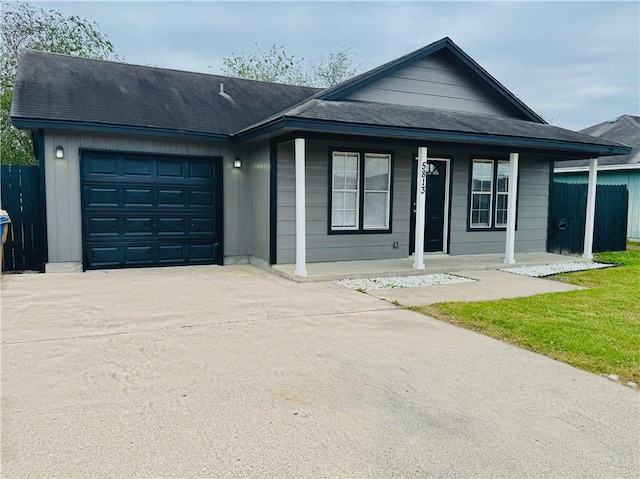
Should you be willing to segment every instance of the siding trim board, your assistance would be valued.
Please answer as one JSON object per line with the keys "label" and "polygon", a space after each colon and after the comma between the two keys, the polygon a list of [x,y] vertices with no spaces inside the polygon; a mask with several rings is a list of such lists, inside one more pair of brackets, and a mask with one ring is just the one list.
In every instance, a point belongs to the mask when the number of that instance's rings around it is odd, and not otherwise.
{"label": "siding trim board", "polygon": [[38,162],[39,170],[39,182],[41,205],[42,224],[43,226],[42,230],[43,234],[42,242],[43,248],[43,261],[45,265],[48,261],[48,243],[47,222],[46,205],[47,201],[46,194],[45,169],[46,165],[45,158],[45,141],[44,130],[40,129],[32,132],[32,139],[34,150],[34,155]]}
{"label": "siding trim board", "polygon": [[277,219],[278,187],[277,178],[278,170],[277,165],[278,161],[277,146],[277,141],[273,139],[269,143],[270,165],[270,184],[269,188],[270,192],[269,205],[270,209],[269,254],[269,264],[277,264]]}

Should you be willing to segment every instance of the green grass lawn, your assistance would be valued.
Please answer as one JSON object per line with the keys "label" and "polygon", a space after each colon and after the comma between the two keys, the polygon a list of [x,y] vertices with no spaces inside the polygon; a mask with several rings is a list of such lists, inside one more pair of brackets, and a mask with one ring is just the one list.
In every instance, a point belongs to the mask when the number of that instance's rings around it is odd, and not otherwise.
{"label": "green grass lawn", "polygon": [[598,374],[617,374],[622,382],[633,381],[640,384],[640,243],[630,243],[626,252],[604,253],[597,255],[597,261],[623,264],[619,267],[558,275],[559,280],[590,288],[586,290],[539,295],[530,297],[471,303],[458,302],[411,308],[422,313],[463,326]]}

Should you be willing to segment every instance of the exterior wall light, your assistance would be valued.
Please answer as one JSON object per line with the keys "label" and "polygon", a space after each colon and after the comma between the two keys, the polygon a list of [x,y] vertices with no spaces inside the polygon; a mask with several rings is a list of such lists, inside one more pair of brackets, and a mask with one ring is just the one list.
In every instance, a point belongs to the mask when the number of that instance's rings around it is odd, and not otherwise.
{"label": "exterior wall light", "polygon": [[241,165],[241,160],[238,158],[236,158],[233,163],[233,167],[236,168],[241,168],[242,164]]}
{"label": "exterior wall light", "polygon": [[64,151],[63,147],[59,145],[59,146],[56,147],[55,152],[55,158],[59,159],[63,159],[64,157]]}

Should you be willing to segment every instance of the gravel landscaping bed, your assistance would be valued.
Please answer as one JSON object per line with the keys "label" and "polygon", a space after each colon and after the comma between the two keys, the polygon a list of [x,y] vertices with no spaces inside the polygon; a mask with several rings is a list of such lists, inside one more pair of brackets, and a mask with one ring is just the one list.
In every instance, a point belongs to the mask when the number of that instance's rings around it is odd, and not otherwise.
{"label": "gravel landscaping bed", "polygon": [[560,263],[534,266],[499,268],[499,270],[520,275],[532,277],[544,277],[562,273],[606,268],[616,266],[615,264],[608,264],[592,262],[568,262],[564,263]]}
{"label": "gravel landscaping bed", "polygon": [[347,279],[334,281],[335,283],[348,288],[356,290],[377,290],[397,288],[406,288],[426,286],[446,284],[463,283],[475,282],[476,280],[464,277],[447,274],[430,274],[428,275],[408,276],[404,277],[400,276],[370,278],[366,279]]}

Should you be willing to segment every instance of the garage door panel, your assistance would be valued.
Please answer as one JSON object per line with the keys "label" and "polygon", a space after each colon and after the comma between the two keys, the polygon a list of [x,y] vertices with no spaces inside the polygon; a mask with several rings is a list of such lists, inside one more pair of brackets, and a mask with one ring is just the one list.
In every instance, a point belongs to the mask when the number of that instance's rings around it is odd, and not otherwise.
{"label": "garage door panel", "polygon": [[160,235],[169,233],[172,234],[187,234],[190,232],[187,230],[188,224],[188,218],[181,217],[177,218],[171,218],[161,217],[157,219],[158,229],[158,234]]}
{"label": "garage door panel", "polygon": [[87,186],[84,190],[86,201],[86,206],[107,207],[120,206],[120,192],[118,188],[88,187]]}
{"label": "garage door panel", "polygon": [[172,190],[164,188],[158,189],[158,199],[157,206],[162,207],[183,207],[185,203],[185,199],[187,196],[187,192],[182,189],[174,189]]}
{"label": "garage door panel", "polygon": [[83,237],[85,269],[180,264],[222,264],[222,209],[221,164],[218,158],[204,160],[136,154],[129,158],[126,154],[88,153],[82,157]]}
{"label": "garage door panel", "polygon": [[152,175],[152,170],[154,165],[151,161],[144,159],[124,159],[123,162],[123,176],[126,177],[132,176],[135,177],[146,177],[150,178]]}
{"label": "garage door panel", "polygon": [[91,176],[105,176],[112,177],[118,175],[118,160],[110,158],[96,158],[90,163],[86,165],[86,169],[85,173]]}
{"label": "garage door panel", "polygon": [[124,254],[127,264],[132,265],[152,265],[154,261],[153,260],[153,245],[123,245]]}
{"label": "garage door panel", "polygon": [[158,178],[169,178],[171,179],[182,178],[185,176],[184,166],[189,164],[179,161],[163,161],[158,163]]}
{"label": "garage door panel", "polygon": [[188,248],[184,245],[180,245],[171,244],[167,245],[159,245],[159,261],[164,264],[171,263],[180,263],[185,262],[188,258],[186,249]]}
{"label": "garage door panel", "polygon": [[190,206],[204,206],[208,207],[213,205],[213,191],[190,191]]}
{"label": "garage door panel", "polygon": [[145,235],[150,236],[154,233],[152,228],[153,222],[152,218],[146,217],[124,217],[123,220],[124,228],[122,233],[126,236],[137,235]]}
{"label": "garage door panel", "polygon": [[153,201],[154,193],[153,189],[143,189],[126,188],[124,191],[124,207],[151,207],[156,206]]}
{"label": "garage door panel", "polygon": [[213,218],[192,218],[191,223],[191,233],[216,233]]}
{"label": "garage door panel", "polygon": [[217,256],[218,244],[203,244],[201,245],[195,244],[190,246],[190,257],[193,262],[204,261],[210,261],[210,259]]}
{"label": "garage door panel", "polygon": [[91,247],[88,251],[88,256],[91,262],[95,267],[100,268],[112,267],[119,265],[120,259],[120,248],[117,246],[110,246],[106,247]]}
{"label": "garage door panel", "polygon": [[114,217],[96,217],[90,218],[87,224],[88,232],[87,230],[88,235],[95,236],[117,236],[119,233],[118,218]]}
{"label": "garage door panel", "polygon": [[190,163],[190,178],[197,179],[205,179],[209,180],[214,178],[213,173],[213,165],[204,163]]}

